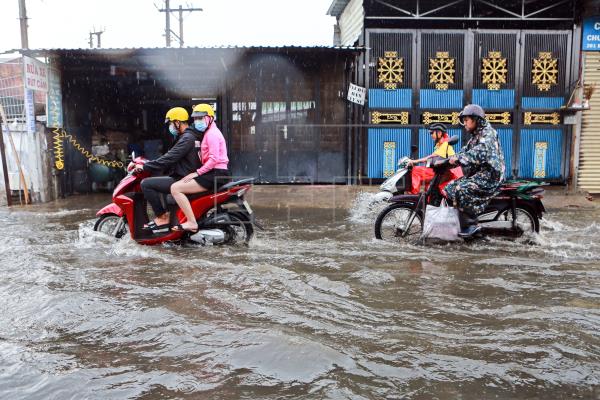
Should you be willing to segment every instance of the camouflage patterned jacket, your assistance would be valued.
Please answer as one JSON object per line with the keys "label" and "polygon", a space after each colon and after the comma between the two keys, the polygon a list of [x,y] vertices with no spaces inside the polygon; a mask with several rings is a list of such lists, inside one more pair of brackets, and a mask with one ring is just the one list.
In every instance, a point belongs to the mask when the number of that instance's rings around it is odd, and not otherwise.
{"label": "camouflage patterned jacket", "polygon": [[487,122],[483,125],[478,127],[476,132],[471,138],[467,144],[457,155],[460,165],[467,167],[465,176],[470,177],[477,174],[488,179],[500,182],[504,179],[505,164],[503,154],[496,130]]}

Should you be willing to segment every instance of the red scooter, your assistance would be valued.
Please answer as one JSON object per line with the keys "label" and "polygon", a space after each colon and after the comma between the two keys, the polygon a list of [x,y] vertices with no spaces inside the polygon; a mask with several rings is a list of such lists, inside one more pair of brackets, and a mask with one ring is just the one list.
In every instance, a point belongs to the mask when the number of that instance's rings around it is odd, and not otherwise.
{"label": "red scooter", "polygon": [[[96,213],[98,217],[93,230],[106,233],[117,238],[122,238],[128,231],[134,240],[141,244],[148,245],[189,240],[199,243],[226,244],[247,243],[254,234],[254,226],[261,227],[256,223],[253,211],[244,197],[252,185],[253,178],[240,180],[228,183],[218,188],[216,192],[206,192],[188,195],[199,228],[197,233],[170,230],[158,234],[142,227],[149,222],[147,210],[148,206],[141,189],[141,181],[149,176],[149,172],[134,173],[135,164],[143,164],[146,160],[138,156],[127,168],[128,173],[113,191],[113,202]],[[187,220],[177,205],[170,193],[166,198],[170,214],[170,228]]]}

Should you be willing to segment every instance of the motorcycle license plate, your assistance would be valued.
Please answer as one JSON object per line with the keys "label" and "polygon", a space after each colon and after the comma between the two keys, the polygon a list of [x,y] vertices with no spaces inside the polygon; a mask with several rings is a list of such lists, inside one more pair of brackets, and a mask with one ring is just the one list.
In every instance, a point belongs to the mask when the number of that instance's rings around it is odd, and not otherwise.
{"label": "motorcycle license plate", "polygon": [[244,206],[250,215],[251,213],[252,215],[253,211],[249,204],[245,199],[243,202]]}

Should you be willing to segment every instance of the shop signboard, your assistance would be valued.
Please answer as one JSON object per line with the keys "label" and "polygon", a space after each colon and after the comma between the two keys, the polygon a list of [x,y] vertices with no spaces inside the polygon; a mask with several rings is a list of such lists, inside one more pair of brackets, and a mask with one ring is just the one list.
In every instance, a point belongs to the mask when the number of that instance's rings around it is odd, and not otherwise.
{"label": "shop signboard", "polygon": [[584,19],[582,34],[582,51],[600,51],[600,16],[597,16]]}
{"label": "shop signboard", "polygon": [[47,67],[42,63],[32,58],[23,55],[23,59],[25,82],[25,87],[28,89],[41,91],[46,92],[48,91],[48,86]]}
{"label": "shop signboard", "polygon": [[62,97],[61,86],[60,71],[53,69],[48,69],[48,82],[47,105],[46,109],[47,111],[47,128],[63,128],[63,120]]}

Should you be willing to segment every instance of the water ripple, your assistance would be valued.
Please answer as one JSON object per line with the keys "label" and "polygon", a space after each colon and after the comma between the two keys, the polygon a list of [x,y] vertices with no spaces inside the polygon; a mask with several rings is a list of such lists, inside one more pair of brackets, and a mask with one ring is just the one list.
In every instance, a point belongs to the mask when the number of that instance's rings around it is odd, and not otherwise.
{"label": "water ripple", "polygon": [[472,244],[394,245],[372,239],[372,194],[362,194],[350,215],[331,210],[257,210],[269,229],[258,234],[248,247],[140,246],[130,239],[115,240],[93,232],[93,213],[106,199],[60,206],[0,211],[0,229],[4,239],[0,245],[0,394],[9,399],[85,398],[300,398],[593,398],[600,383],[600,262],[600,247],[596,238],[600,232],[597,211],[568,211],[550,214],[532,243],[491,240]]}

